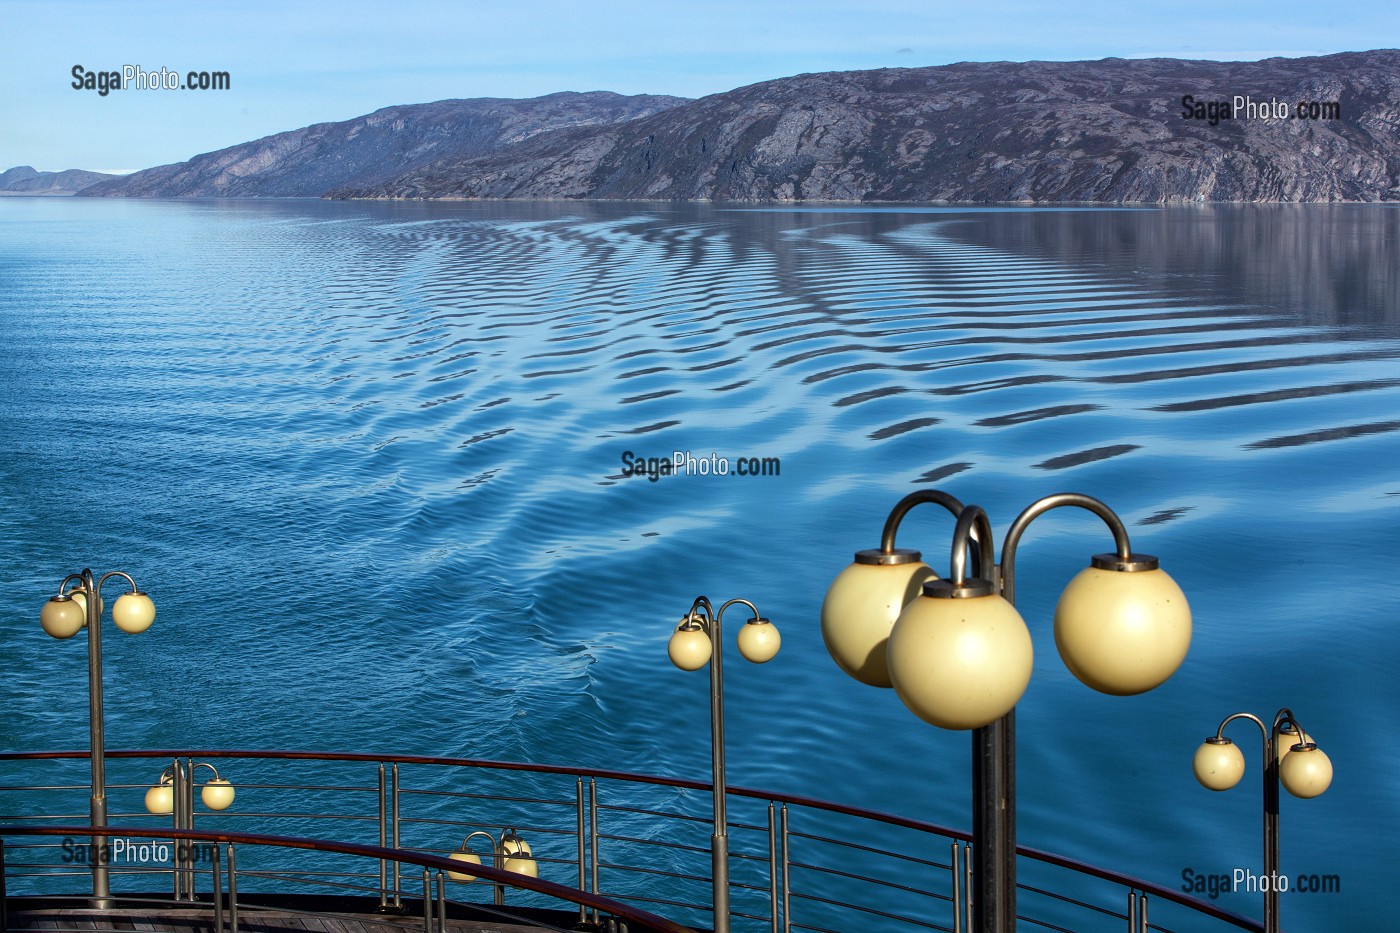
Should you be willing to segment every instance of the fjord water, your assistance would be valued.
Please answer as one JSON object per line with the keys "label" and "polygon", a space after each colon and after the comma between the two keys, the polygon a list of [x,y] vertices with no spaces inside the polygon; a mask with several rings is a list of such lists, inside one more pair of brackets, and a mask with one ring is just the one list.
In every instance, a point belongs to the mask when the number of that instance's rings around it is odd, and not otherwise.
{"label": "fjord water", "polygon": [[[1257,736],[1236,723],[1249,771],[1234,792],[1212,795],[1191,778],[1191,753],[1226,714],[1291,706],[1336,766],[1334,786],[1317,800],[1283,799],[1283,872],[1340,875],[1341,893],[1284,895],[1288,927],[1362,930],[1375,908],[1395,905],[1388,863],[1400,825],[1396,749],[1386,725],[1398,702],[1400,522],[1400,214],[1385,206],[1283,206],[1144,209],[767,208],[600,203],[391,205],[306,202],[131,202],[13,199],[0,202],[0,531],[5,599],[0,610],[4,750],[87,747],[83,648],[42,635],[37,610],[67,571],[129,569],[160,606],[151,632],[106,642],[108,746],[366,750],[581,764],[708,779],[706,681],[666,662],[666,638],[694,595],[748,597],[781,628],[783,652],[762,668],[726,657],[730,781],[968,826],[969,739],[918,722],[892,695],[847,680],[824,653],[817,618],[826,586],[857,549],[876,546],[887,509],[909,490],[932,484],[988,509],[999,535],[1030,500],[1061,490],[1097,495],[1125,516],[1136,550],[1157,554],[1189,596],[1197,623],[1190,656],[1172,681],[1143,697],[1106,698],[1077,683],[1057,658],[1049,621],[1061,586],[1112,540],[1093,516],[1058,511],[1037,521],[1022,543],[1017,594],[1036,646],[1035,675],[1018,711],[1019,841],[1179,887],[1183,872],[1261,871]],[[623,453],[663,458],[680,449],[700,456],[781,458],[780,476],[623,477]],[[952,528],[944,513],[916,509],[898,537],[941,569]],[[1218,903],[1258,916],[1258,896],[1225,896]]]}

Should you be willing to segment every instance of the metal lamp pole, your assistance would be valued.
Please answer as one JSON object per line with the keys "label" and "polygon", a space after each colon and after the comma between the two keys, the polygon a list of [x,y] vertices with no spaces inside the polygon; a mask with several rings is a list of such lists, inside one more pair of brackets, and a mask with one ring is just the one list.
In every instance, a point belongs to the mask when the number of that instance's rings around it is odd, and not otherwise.
{"label": "metal lamp pole", "polygon": [[[1096,555],[1066,589],[1055,613],[1055,639],[1064,663],[1077,678],[1099,692],[1128,696],[1153,689],[1176,672],[1189,647],[1192,622],[1184,595],[1151,555],[1133,554],[1122,519],[1098,499],[1068,492],[1041,498],[1022,511],[1006,533],[1000,565],[996,564],[991,523],[984,510],[938,490],[919,490],[898,501],[886,520],[880,548],[861,551],[830,587],[821,611],[823,636],[831,656],[846,673],[865,684],[894,688],[903,703],[920,718],[944,729],[972,729],[974,928],[981,933],[1010,933],[1016,926],[1015,733],[1014,707],[1029,683],[1033,654],[1029,632],[1015,607],[1015,562],[1020,539],[1033,520],[1051,509],[1068,506],[1086,509],[1101,518],[1114,536],[1115,552]],[[957,518],[951,549],[949,579],[939,580],[915,550],[895,548],[896,529],[910,510],[921,502],[939,504]]]}
{"label": "metal lamp pole", "polygon": [[1329,758],[1316,745],[1298,723],[1290,709],[1284,708],[1276,712],[1271,729],[1253,713],[1237,712],[1223,719],[1214,736],[1206,739],[1193,756],[1193,772],[1200,783],[1208,789],[1222,791],[1235,786],[1243,776],[1245,765],[1243,753],[1223,733],[1226,726],[1237,718],[1252,721],[1259,727],[1263,742],[1263,827],[1264,875],[1261,881],[1264,891],[1265,933],[1279,933],[1279,788],[1280,784],[1296,797],[1307,798],[1318,796],[1330,786],[1333,770]]}
{"label": "metal lamp pole", "polygon": [[740,633],[737,644],[742,655],[753,663],[765,663],[777,654],[780,644],[780,636],[771,621],[762,617],[752,602],[742,599],[730,599],[716,612],[707,597],[701,596],[696,599],[671,636],[667,651],[673,663],[683,670],[692,671],[710,663],[710,711],[712,758],[713,814],[712,846],[713,933],[730,933],[729,885],[724,733],[722,658],[722,616],[731,605],[742,604],[753,614]]}
{"label": "metal lamp pole", "polygon": [[[47,634],[59,639],[70,638],[86,626],[88,632],[88,661],[89,679],[91,790],[90,804],[91,826],[104,829],[107,824],[102,685],[101,641],[102,587],[111,577],[122,577],[132,590],[120,596],[112,608],[112,619],[120,630],[130,633],[140,633],[150,627],[155,617],[155,608],[149,597],[139,590],[131,576],[121,571],[112,571],[95,580],[91,570],[86,568],[79,573],[68,575],[60,584],[58,595],[50,598],[41,611],[41,624]],[[92,870],[94,895],[99,908],[111,907],[108,863],[111,843],[94,838]],[[71,590],[64,589],[73,581],[78,584]]]}

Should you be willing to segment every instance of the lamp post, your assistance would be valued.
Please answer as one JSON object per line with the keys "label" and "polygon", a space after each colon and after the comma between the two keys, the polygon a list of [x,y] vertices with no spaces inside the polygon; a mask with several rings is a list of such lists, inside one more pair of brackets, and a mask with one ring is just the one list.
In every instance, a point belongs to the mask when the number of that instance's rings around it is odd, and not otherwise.
{"label": "lamp post", "polygon": [[[480,865],[481,857],[470,847],[472,838],[483,837],[490,843],[495,868],[538,878],[538,867],[529,844],[517,834],[513,827],[503,832],[499,839],[483,829],[469,834],[458,848],[448,856],[449,859]],[[448,872],[447,877],[453,881],[472,882],[476,877],[466,873]],[[498,883],[494,887],[494,899],[496,906],[504,906],[504,886]]]}
{"label": "lamp post", "polygon": [[[150,598],[137,587],[131,576],[119,571],[112,571],[95,580],[91,570],[85,569],[80,573],[70,574],[60,583],[58,595],[51,597],[41,610],[40,621],[45,632],[56,639],[69,639],[85,627],[88,632],[88,662],[89,680],[91,791],[90,803],[91,825],[99,829],[107,825],[107,807],[105,777],[101,652],[102,587],[111,577],[121,577],[132,589],[121,595],[112,606],[112,619],[118,629],[128,633],[140,633],[149,628],[155,617],[155,608]],[[92,862],[93,892],[99,908],[111,907],[108,862],[110,844],[94,841]],[[68,590],[69,583],[77,584]]]}
{"label": "lamp post", "polygon": [[737,640],[740,653],[752,663],[764,663],[772,659],[780,649],[781,637],[771,621],[761,616],[753,603],[743,599],[732,599],[724,603],[716,613],[707,597],[699,595],[677,626],[669,641],[668,652],[671,661],[682,670],[693,671],[710,663],[710,710],[712,757],[713,817],[712,845],[713,933],[729,933],[729,887],[724,736],[722,647],[722,618],[728,607],[739,604],[748,608],[753,615],[741,630]]}
{"label": "lamp post", "polygon": [[[201,788],[200,797],[206,807],[214,811],[223,811],[233,804],[236,789],[229,781],[221,778],[216,768],[211,764],[190,759],[185,762],[175,759],[162,773],[156,784],[147,790],[144,800],[146,811],[156,815],[172,814],[174,829],[194,829],[194,774],[200,767],[208,768],[214,776]],[[175,899],[195,900],[193,857],[188,843],[178,843],[175,849],[175,860],[172,873]]]}
{"label": "lamp post", "polygon": [[[1014,707],[1030,681],[1033,653],[1029,631],[1014,605],[1015,558],[1021,537],[1033,520],[1051,509],[1070,506],[1088,510],[1103,520],[1114,537],[1115,552],[1095,555],[1066,588],[1055,611],[1054,635],[1061,658],[1074,676],[1095,690],[1114,695],[1134,695],[1157,687],[1176,671],[1189,649],[1192,622],[1185,596],[1152,556],[1132,553],[1124,522],[1100,500],[1073,492],[1047,496],[1029,505],[1012,523],[1003,542],[1001,565],[996,564],[991,523],[984,510],[938,490],[919,490],[901,499],[887,517],[879,549],[862,550],[830,586],[822,608],[822,633],[829,653],[845,673],[871,686],[892,687],[903,703],[920,718],[944,729],[972,729],[974,929],[983,933],[1005,933],[1016,928]],[[956,517],[948,579],[939,579],[917,551],[894,547],[897,528],[910,510],[921,503],[939,504]]]}
{"label": "lamp post", "polygon": [[1239,782],[1245,770],[1244,754],[1231,740],[1223,736],[1224,728],[1235,719],[1248,719],[1259,727],[1263,741],[1263,822],[1264,876],[1260,881],[1264,891],[1265,933],[1279,933],[1279,792],[1280,784],[1297,798],[1313,798],[1323,793],[1330,785],[1333,773],[1331,762],[1298,723],[1290,709],[1284,708],[1276,712],[1271,729],[1252,713],[1238,712],[1223,719],[1214,736],[1208,737],[1193,755],[1193,774],[1202,785],[1213,791],[1228,790]]}

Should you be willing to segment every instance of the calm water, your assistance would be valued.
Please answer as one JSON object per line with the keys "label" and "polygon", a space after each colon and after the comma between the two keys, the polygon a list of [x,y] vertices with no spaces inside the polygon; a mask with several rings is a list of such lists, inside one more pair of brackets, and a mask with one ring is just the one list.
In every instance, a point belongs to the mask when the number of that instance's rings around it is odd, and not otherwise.
{"label": "calm water", "polygon": [[[669,630],[696,594],[749,597],[782,629],[783,653],[767,667],[727,664],[730,782],[858,803],[961,827],[968,824],[968,736],[924,726],[886,693],[847,680],[826,656],[816,622],[825,587],[858,548],[875,546],[888,507],[919,484],[935,484],[988,509],[999,532],[1036,496],[1073,489],[1103,498],[1127,519],[1136,549],[1158,554],[1192,600],[1197,632],[1186,664],[1166,686],[1139,698],[1108,698],[1079,685],[1057,659],[1048,620],[1061,586],[1110,540],[1092,516],[1057,513],[1038,522],[1023,545],[1017,592],[1037,645],[1035,677],[1019,708],[1020,841],[1175,885],[1183,871],[1261,870],[1257,739],[1236,725],[1251,770],[1231,794],[1211,795],[1192,780],[1190,754],[1226,713],[1292,707],[1332,758],[1337,779],[1322,798],[1283,801],[1283,871],[1340,875],[1342,893],[1284,896],[1292,928],[1365,929],[1376,906],[1397,907],[1390,870],[1400,828],[1396,744],[1384,726],[1400,702],[1397,558],[1400,535],[1400,212],[1382,207],[1280,207],[1155,210],[741,209],[644,205],[369,205],[317,203],[0,201],[0,581],[1,746],[11,750],[87,747],[83,649],[42,636],[37,610],[68,570],[130,569],[160,605],[156,629],[106,643],[108,747],[255,747],[414,752],[606,766],[699,779],[709,775],[705,682],[665,661]],[[622,456],[673,452],[781,458],[781,476],[623,478]],[[899,541],[944,564],[951,523],[932,508],[907,520]],[[1257,896],[1220,901],[1257,916]]]}

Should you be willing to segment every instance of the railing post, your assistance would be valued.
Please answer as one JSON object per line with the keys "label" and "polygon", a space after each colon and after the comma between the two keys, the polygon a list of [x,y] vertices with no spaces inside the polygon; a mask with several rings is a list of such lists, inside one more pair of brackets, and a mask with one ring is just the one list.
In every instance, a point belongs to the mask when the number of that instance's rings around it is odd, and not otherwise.
{"label": "railing post", "polygon": [[238,933],[237,877],[235,847],[230,843],[226,848],[228,864],[227,870],[229,898],[229,933]]}
{"label": "railing post", "polygon": [[[380,762],[377,769],[378,785],[378,843],[381,848],[386,848],[388,843],[386,769],[384,763]],[[379,858],[379,912],[386,912],[388,905],[388,868],[387,861],[383,858]]]}
{"label": "railing post", "polygon": [[0,839],[0,933],[8,933],[8,918],[6,902],[6,871],[3,839]]}
{"label": "railing post", "polygon": [[778,883],[777,851],[778,843],[774,802],[770,801],[767,810],[767,820],[769,839],[769,850],[768,857],[770,905],[770,927],[771,933],[780,933],[780,923],[778,907],[779,896]]}
{"label": "railing post", "polygon": [[963,847],[964,879],[964,919],[965,929],[970,933],[975,933],[973,926],[974,905],[972,846],[965,843]]}
{"label": "railing post", "polygon": [[1149,933],[1148,908],[1148,900],[1146,894],[1144,893],[1139,896],[1139,916],[1142,933]]}
{"label": "railing post", "polygon": [[786,802],[780,810],[781,874],[783,931],[787,933],[791,933],[790,889],[789,868],[790,870],[789,851],[788,812]]}
{"label": "railing post", "polygon": [[[391,770],[391,782],[390,786],[391,802],[392,836],[394,849],[400,849],[400,789],[399,764],[393,763]],[[401,908],[401,865],[396,859],[393,866],[394,908]]]}
{"label": "railing post", "polygon": [[[221,875],[221,862],[218,843],[210,843],[209,848],[212,858],[212,897],[214,921],[214,933],[223,933],[223,883]],[[5,933],[1,929],[0,933]]]}
{"label": "railing post", "polygon": [[445,875],[440,869],[436,874],[437,908],[438,933],[446,933],[447,929],[446,902],[445,893]]}
{"label": "railing post", "polygon": [[[586,891],[587,879],[585,861],[586,857],[585,834],[586,813],[583,781],[581,775],[576,778],[576,826],[578,887],[580,891]],[[579,908],[579,923],[584,925],[588,920],[587,908],[580,903]]]}
{"label": "railing post", "polygon": [[[595,778],[590,778],[589,785],[589,842],[590,884],[591,894],[599,894],[599,861],[598,842],[597,805],[597,787]],[[599,914],[595,908],[592,913],[594,923],[598,922]]]}
{"label": "railing post", "polygon": [[962,884],[960,860],[961,844],[955,840],[951,844],[951,885],[953,920],[953,933],[962,933]]}
{"label": "railing post", "polygon": [[423,868],[423,894],[422,899],[423,921],[423,933],[433,933],[432,926],[432,900],[431,871],[427,868]]}
{"label": "railing post", "polygon": [[1139,933],[1140,929],[1137,916],[1137,894],[1131,887],[1128,891],[1128,933]]}

